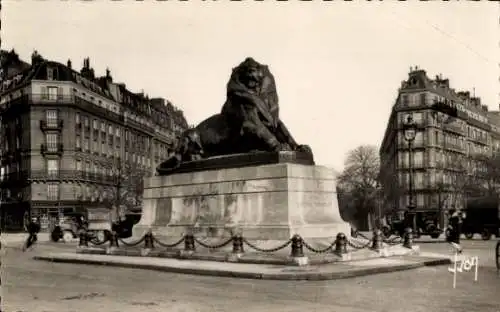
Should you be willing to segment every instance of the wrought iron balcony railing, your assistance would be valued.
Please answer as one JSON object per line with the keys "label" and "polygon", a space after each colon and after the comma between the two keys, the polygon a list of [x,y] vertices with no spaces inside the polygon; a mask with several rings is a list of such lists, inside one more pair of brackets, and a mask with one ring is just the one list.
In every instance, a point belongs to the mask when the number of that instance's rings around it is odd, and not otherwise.
{"label": "wrought iron balcony railing", "polygon": [[41,146],[40,150],[42,155],[44,155],[44,156],[49,154],[62,155],[63,151],[63,144],[61,143],[58,143],[54,144],[41,144]]}
{"label": "wrought iron balcony railing", "polygon": [[50,120],[40,120],[40,127],[42,131],[51,130],[57,130],[61,131],[63,127],[63,120],[56,119],[52,120],[48,119]]}

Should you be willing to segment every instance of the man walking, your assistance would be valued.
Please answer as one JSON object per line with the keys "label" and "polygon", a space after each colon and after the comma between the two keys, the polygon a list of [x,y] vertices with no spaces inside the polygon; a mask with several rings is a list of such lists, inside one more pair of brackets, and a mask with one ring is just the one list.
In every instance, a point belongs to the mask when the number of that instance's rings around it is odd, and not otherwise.
{"label": "man walking", "polygon": [[27,230],[28,228],[29,235],[23,247],[23,251],[25,251],[31,247],[37,240],[37,234],[39,233],[40,229],[40,221],[38,217],[33,217],[28,225]]}
{"label": "man walking", "polygon": [[454,210],[450,210],[450,216],[448,222],[448,227],[446,231],[446,237],[448,242],[453,245],[453,247],[457,249],[459,253],[463,250],[462,249],[460,245],[461,223],[461,219],[460,214],[458,211]]}

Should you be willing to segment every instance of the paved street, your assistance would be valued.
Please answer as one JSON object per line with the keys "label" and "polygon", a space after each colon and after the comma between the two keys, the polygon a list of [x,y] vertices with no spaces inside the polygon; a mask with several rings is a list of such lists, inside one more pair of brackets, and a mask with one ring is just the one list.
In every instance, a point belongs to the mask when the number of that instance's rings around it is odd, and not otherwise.
{"label": "paved street", "polygon": [[[468,311],[500,311],[500,277],[495,271],[493,253],[495,241],[464,241],[465,252],[480,256],[479,282],[473,283],[473,273],[463,273],[458,277],[457,289],[452,289],[452,277],[446,266],[430,267],[414,270],[342,280],[326,281],[269,281],[210,277],[165,273],[143,270],[51,263],[32,260],[31,257],[41,250],[68,250],[71,245],[49,243],[38,246],[38,251],[23,253],[16,249],[5,249],[2,258],[3,311],[13,312],[22,311],[38,312],[63,311],[232,311],[326,311],[348,312],[389,311]],[[451,250],[447,244],[424,244],[420,247],[426,251],[446,253]]]}

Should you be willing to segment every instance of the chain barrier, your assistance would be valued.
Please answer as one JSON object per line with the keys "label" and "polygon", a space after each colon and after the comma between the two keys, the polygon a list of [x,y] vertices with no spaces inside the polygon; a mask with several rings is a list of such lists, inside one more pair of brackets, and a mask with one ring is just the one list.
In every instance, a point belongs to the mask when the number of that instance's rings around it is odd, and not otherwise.
{"label": "chain barrier", "polygon": [[159,245],[160,246],[167,248],[172,248],[177,246],[184,242],[185,238],[184,236],[180,238],[181,239],[176,242],[171,244],[164,243],[160,241],[155,237],[152,234],[151,236],[153,241]]}
{"label": "chain barrier", "polygon": [[317,249],[313,247],[304,241],[303,240],[303,245],[310,251],[315,252],[313,253],[318,253],[320,254],[325,253],[332,250],[332,246],[333,247],[336,245],[337,241],[337,239],[336,239],[328,246],[323,249]]}
{"label": "chain barrier", "polygon": [[370,238],[363,234],[359,232],[357,232],[357,235],[361,237],[362,238],[369,240],[372,240]]}
{"label": "chain barrier", "polygon": [[118,240],[126,246],[131,247],[137,246],[138,245],[142,243],[143,242],[144,242],[146,235],[144,235],[144,236],[135,242],[127,242],[120,238]]}
{"label": "chain barrier", "polygon": [[94,245],[97,246],[103,245],[104,244],[109,241],[109,238],[105,238],[102,242],[100,242],[96,239],[90,239],[87,241]]}
{"label": "chain barrier", "polygon": [[[372,241],[365,242],[367,243],[363,245],[358,245],[354,244],[352,239],[350,240],[348,240],[347,243],[349,246],[357,250],[360,250],[369,247],[372,243]],[[357,241],[356,243],[358,243]]]}
{"label": "chain barrier", "polygon": [[243,238],[243,242],[246,244],[251,248],[260,252],[275,252],[285,248],[291,244],[292,243],[292,239],[289,239],[288,241],[281,245],[277,247],[269,249],[266,249],[260,248],[253,244],[248,241],[247,239]]}
{"label": "chain barrier", "polygon": [[384,239],[383,242],[389,245],[396,245],[402,243],[402,238],[398,236],[394,236],[396,237]]}
{"label": "chain barrier", "polygon": [[226,246],[230,243],[231,243],[233,239],[232,237],[227,240],[226,241],[216,245],[210,245],[206,244],[198,239],[196,238],[194,238],[194,241],[202,246],[202,247],[210,249],[216,249],[221,248]]}

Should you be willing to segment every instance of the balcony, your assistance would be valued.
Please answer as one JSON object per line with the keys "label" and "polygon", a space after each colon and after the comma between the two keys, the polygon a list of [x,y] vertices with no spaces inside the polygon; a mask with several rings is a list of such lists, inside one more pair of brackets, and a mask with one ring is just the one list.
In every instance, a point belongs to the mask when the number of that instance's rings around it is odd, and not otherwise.
{"label": "balcony", "polygon": [[63,127],[63,120],[40,120],[40,128],[42,131],[53,130],[61,131]]}
{"label": "balcony", "polygon": [[40,149],[41,153],[43,156],[50,155],[57,155],[61,156],[63,153],[63,144],[61,143],[57,143],[59,144],[41,144],[41,148]]}
{"label": "balcony", "polygon": [[110,176],[98,173],[92,173],[80,170],[60,170],[56,171],[38,170],[33,170],[30,175],[30,180],[43,181],[61,180],[64,181],[81,181],[97,183],[109,184],[113,184],[117,182],[116,178],[114,176]]}

